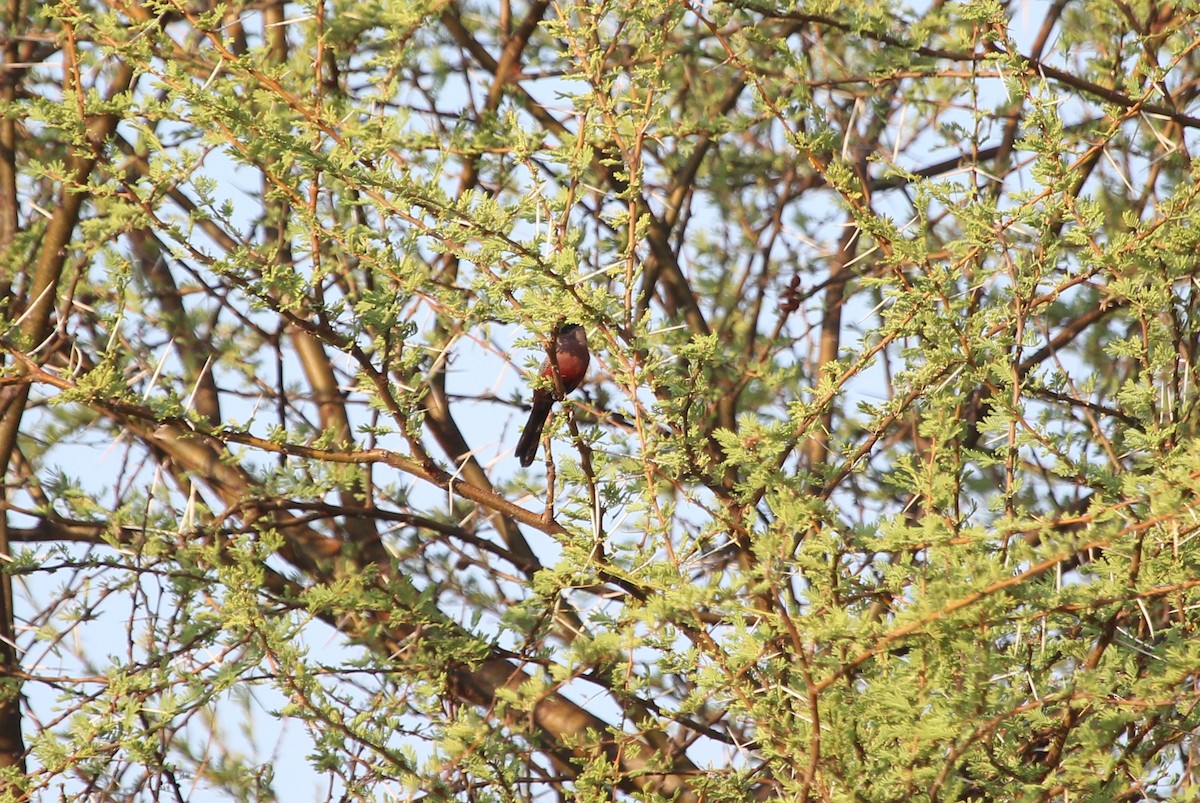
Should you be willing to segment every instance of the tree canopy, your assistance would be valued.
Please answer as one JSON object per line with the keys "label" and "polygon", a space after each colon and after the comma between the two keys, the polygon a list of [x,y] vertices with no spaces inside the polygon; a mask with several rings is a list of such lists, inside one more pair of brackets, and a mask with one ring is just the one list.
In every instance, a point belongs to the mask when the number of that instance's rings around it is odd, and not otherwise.
{"label": "tree canopy", "polygon": [[[1200,145],[1200,12],[1187,4],[1133,0],[970,3],[470,0],[220,4],[204,0],[7,0],[0,37],[0,507],[0,798],[129,800],[1162,800],[1189,795],[1200,752],[1200,548],[1197,353],[1200,346],[1200,206],[1191,148]],[[593,353],[587,381],[557,405],[530,470],[511,455],[538,372],[562,324],[583,324]]]}

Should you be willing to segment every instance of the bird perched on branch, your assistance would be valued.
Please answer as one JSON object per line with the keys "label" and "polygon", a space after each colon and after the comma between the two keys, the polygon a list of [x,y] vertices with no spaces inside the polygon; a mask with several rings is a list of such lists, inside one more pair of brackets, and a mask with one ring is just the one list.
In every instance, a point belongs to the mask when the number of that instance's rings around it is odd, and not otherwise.
{"label": "bird perched on branch", "polygon": [[586,333],[581,325],[570,323],[562,326],[556,335],[553,359],[549,354],[539,370],[540,376],[551,382],[551,387],[538,387],[534,390],[531,411],[515,451],[521,465],[526,468],[534,461],[544,426],[554,402],[559,396],[559,388],[563,396],[577,388],[585,376],[590,360]]}

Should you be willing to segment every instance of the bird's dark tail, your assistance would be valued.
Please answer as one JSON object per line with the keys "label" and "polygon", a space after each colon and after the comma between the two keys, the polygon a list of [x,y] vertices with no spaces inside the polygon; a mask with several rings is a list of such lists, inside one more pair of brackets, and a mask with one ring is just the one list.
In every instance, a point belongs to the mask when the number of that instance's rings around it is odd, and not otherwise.
{"label": "bird's dark tail", "polygon": [[514,453],[519,460],[521,466],[528,467],[533,463],[545,424],[554,401],[548,395],[544,398],[535,398],[532,407],[530,414]]}

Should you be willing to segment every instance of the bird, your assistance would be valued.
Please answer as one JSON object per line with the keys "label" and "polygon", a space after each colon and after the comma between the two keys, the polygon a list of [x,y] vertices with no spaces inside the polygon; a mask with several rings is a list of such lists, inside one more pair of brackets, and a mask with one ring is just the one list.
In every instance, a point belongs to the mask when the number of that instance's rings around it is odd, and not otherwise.
{"label": "bird", "polygon": [[[560,327],[555,339],[555,350],[553,362],[548,356],[539,369],[540,376],[550,381],[551,387],[535,387],[533,394],[531,411],[515,450],[515,454],[523,468],[530,466],[534,461],[545,423],[555,400],[560,382],[562,394],[569,393],[578,387],[587,372],[590,360],[587,338],[584,328],[580,324],[568,323]],[[554,380],[556,369],[559,382]]]}

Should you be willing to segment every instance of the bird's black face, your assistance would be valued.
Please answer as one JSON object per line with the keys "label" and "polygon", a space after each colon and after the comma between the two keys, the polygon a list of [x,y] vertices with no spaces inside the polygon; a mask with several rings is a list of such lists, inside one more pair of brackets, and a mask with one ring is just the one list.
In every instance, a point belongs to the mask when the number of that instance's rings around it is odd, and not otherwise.
{"label": "bird's black face", "polygon": [[571,323],[567,323],[562,326],[559,331],[559,334],[569,334],[576,330],[581,328],[581,324]]}

